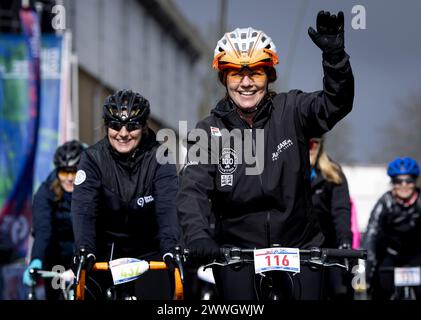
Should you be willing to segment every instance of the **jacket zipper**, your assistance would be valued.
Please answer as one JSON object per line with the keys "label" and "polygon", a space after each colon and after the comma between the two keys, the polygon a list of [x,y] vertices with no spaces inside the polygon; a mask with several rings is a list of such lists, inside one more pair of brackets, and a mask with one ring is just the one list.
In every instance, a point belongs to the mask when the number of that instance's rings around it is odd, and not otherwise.
{"label": "jacket zipper", "polygon": [[[271,246],[271,242],[270,221],[270,211],[267,211],[266,220],[266,224],[265,222],[266,228],[266,235],[267,247],[269,247]],[[252,154],[254,158],[256,154],[256,131],[252,129]],[[259,176],[260,188],[263,195],[264,195],[264,192],[262,178],[262,174],[259,174]],[[258,165],[257,160],[256,158],[256,165]]]}

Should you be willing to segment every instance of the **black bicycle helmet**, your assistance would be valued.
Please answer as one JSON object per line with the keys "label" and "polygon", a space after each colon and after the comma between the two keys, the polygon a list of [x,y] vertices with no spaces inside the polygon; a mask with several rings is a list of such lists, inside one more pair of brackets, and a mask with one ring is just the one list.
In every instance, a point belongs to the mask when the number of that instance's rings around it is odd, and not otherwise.
{"label": "black bicycle helmet", "polygon": [[55,153],[54,158],[54,164],[56,168],[72,168],[76,167],[79,162],[81,154],[85,147],[82,143],[76,140],[71,140],[58,147]]}
{"label": "black bicycle helmet", "polygon": [[149,116],[150,112],[150,106],[148,100],[138,93],[130,90],[120,90],[111,95],[107,97],[103,106],[103,116],[106,126],[109,121],[116,121],[123,122],[136,121],[144,125]]}

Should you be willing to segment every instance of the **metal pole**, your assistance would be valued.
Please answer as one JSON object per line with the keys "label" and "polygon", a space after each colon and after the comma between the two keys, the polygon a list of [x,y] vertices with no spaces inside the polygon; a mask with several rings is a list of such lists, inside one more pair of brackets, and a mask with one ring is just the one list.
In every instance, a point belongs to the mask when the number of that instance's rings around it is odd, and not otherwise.
{"label": "metal pole", "polygon": [[227,0],[220,0],[219,15],[219,31],[218,29],[217,39],[219,39],[226,31],[227,10]]}

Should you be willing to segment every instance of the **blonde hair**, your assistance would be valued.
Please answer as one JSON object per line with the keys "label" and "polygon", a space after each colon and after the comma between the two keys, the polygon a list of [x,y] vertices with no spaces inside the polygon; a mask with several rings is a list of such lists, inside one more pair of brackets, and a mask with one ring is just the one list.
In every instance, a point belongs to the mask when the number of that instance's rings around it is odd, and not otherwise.
{"label": "blonde hair", "polygon": [[[317,164],[317,167],[320,171],[325,180],[332,183],[340,185],[343,181],[343,180],[341,176],[341,170],[339,166],[330,160],[327,154],[323,149],[323,142],[321,142],[319,146],[319,150],[318,151],[320,155],[319,156]],[[316,163],[310,163],[313,167]],[[315,159],[311,162],[315,162],[316,160]]]}

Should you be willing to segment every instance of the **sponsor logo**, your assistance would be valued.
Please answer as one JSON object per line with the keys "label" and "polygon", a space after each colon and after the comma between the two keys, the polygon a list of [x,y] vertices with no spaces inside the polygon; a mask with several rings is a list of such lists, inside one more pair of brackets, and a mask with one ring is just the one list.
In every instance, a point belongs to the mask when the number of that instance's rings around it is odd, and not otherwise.
{"label": "sponsor logo", "polygon": [[232,174],[230,175],[221,175],[221,187],[226,186],[232,186],[233,184],[233,176]]}
{"label": "sponsor logo", "polygon": [[138,206],[142,207],[146,204],[154,201],[154,198],[151,196],[144,196],[146,197],[142,197],[138,198],[137,202]]}
{"label": "sponsor logo", "polygon": [[222,136],[219,128],[215,127],[210,126],[212,127],[210,127],[211,131],[211,135],[214,136]]}
{"label": "sponsor logo", "polygon": [[291,139],[285,139],[278,145],[276,151],[272,153],[272,161],[274,161],[278,160],[280,153],[281,153],[290,147],[293,146],[293,141],[292,143]]}
{"label": "sponsor logo", "polygon": [[238,158],[236,154],[235,150],[234,150],[230,148],[225,148],[222,150],[222,154],[219,161],[218,170],[219,170],[221,174],[228,175],[233,173],[237,169],[238,163]]}

